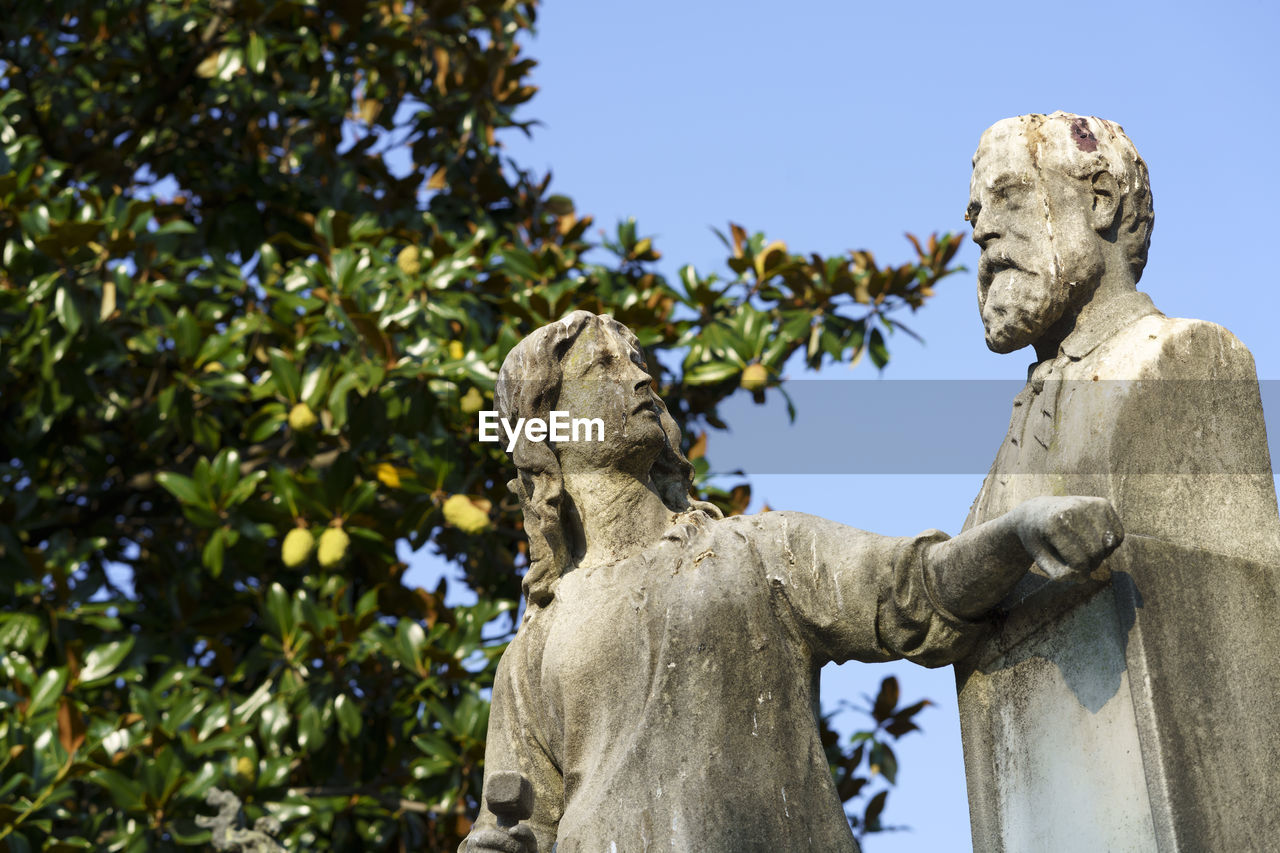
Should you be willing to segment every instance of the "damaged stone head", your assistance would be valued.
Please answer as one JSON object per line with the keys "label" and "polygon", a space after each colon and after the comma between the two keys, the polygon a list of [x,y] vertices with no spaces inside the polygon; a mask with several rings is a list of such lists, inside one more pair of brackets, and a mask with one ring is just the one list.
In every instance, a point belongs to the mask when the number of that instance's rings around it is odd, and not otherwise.
{"label": "damaged stone head", "polygon": [[976,152],[966,219],[973,226],[973,239],[982,249],[978,270],[978,300],[989,349],[1006,354],[1033,344],[1047,358],[1073,328],[1081,309],[1099,293],[1109,297],[1134,290],[1145,266],[1154,216],[1147,167],[1120,126],[1104,119],[1057,112],[1050,115],[1032,114],[1002,120],[984,132]]}
{"label": "damaged stone head", "polygon": [[526,432],[513,440],[510,453],[518,473],[508,486],[521,500],[530,544],[530,566],[523,583],[526,596],[536,605],[548,602],[561,574],[572,564],[602,560],[612,544],[595,534],[596,504],[603,500],[615,508],[637,504],[671,515],[696,509],[719,518],[715,505],[689,500],[694,468],[680,451],[681,431],[652,387],[652,381],[635,334],[611,317],[576,311],[528,336],[510,352],[500,372],[494,396],[500,416],[510,422],[547,417],[559,409],[571,420],[601,421],[602,441],[533,441]]}

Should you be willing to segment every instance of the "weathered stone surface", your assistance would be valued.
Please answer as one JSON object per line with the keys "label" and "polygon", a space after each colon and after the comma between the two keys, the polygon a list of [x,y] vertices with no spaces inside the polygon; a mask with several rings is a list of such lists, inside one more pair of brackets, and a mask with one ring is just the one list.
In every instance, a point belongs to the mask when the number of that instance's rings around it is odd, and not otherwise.
{"label": "weathered stone surface", "polygon": [[1130,539],[1092,583],[1070,587],[1028,574],[1001,606],[996,629],[957,670],[975,851],[1264,850],[1279,836],[1275,763],[1280,756],[1280,724],[1271,706],[1277,691],[1276,597],[1280,528],[1253,360],[1237,339],[1211,322],[1165,318],[1136,286],[1146,259],[1152,215],[1146,167],[1119,126],[1099,119],[1057,113],[1004,120],[984,133],[976,156],[968,217],[980,246],[979,301],[989,347],[1002,353],[1033,345],[1037,358],[1014,405],[1010,428],[965,526],[979,525],[1038,495],[1073,494],[1107,497],[1119,511]]}
{"label": "weathered stone surface", "polygon": [[195,819],[197,826],[210,829],[211,836],[210,843],[216,851],[241,851],[245,853],[284,853],[285,848],[273,838],[281,831],[280,822],[273,816],[261,817],[256,821],[252,830],[242,828],[243,818],[241,812],[242,804],[239,798],[229,791],[214,787],[206,794],[206,803],[217,808],[219,812],[213,816],[197,815]]}
{"label": "weathered stone surface", "polygon": [[532,789],[527,779],[521,774],[511,771],[499,771],[489,775],[485,783],[484,797],[489,809],[498,817],[500,822],[515,823],[529,818],[532,814]]}
{"label": "weathered stone surface", "polygon": [[[934,667],[964,655],[988,627],[979,618],[1006,595],[1034,560],[1053,578],[1083,577],[1096,568],[1124,536],[1110,503],[1089,497],[1039,498],[953,539],[933,530],[913,538],[882,537],[808,515],[779,512],[727,519],[688,498],[691,468],[679,451],[681,435],[652,388],[634,337],[613,319],[577,312],[532,334],[510,353],[494,394],[503,419],[548,418],[554,410],[604,421],[604,440],[547,442],[522,434],[511,449],[518,474],[510,485],[522,502],[530,546],[526,615],[497,672],[486,752],[486,801],[464,850],[619,851],[662,849],[709,851],[855,851],[857,847],[836,794],[818,733],[818,672],[827,661],[909,659]],[[532,815],[511,827],[523,779],[531,785]]]}

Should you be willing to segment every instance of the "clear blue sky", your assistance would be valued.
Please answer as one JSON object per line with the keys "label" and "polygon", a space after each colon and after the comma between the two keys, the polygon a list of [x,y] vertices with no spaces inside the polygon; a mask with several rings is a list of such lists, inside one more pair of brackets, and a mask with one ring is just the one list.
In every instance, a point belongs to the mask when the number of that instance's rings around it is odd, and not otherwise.
{"label": "clear blue sky", "polygon": [[[722,248],[709,229],[733,220],[803,251],[873,250],[883,262],[910,259],[903,231],[963,230],[971,157],[982,130],[1004,116],[1059,110],[1102,116],[1122,124],[1149,165],[1157,214],[1149,263],[1141,285],[1167,315],[1208,319],[1228,327],[1253,351],[1262,379],[1280,379],[1274,252],[1280,177],[1276,148],[1280,7],[1268,0],[1140,3],[1115,2],[953,4],[795,0],[788,4],[717,0],[651,0],[646,4],[553,0],[543,7],[537,37],[528,46],[540,91],[521,116],[542,121],[531,142],[508,136],[510,154],[523,166],[554,171],[553,189],[571,196],[604,227],[632,215],[664,254],[664,272],[692,262],[703,272],[719,268]],[[850,664],[824,673],[826,704],[873,691],[884,673],[897,673],[908,698],[928,696],[938,704],[919,717],[927,733],[906,737],[899,750],[903,771],[886,817],[913,830],[870,837],[866,853],[970,850],[952,670]],[[903,475],[773,475],[752,477],[758,504],[807,511],[877,532],[908,535],[932,526],[956,533],[981,482],[981,473]],[[911,322],[928,345],[897,335],[885,380],[1022,380],[1030,354],[991,355],[983,344],[971,271],[943,282],[938,294]],[[780,416],[776,408],[753,409],[745,402],[731,422],[739,434]],[[857,456],[876,448],[831,446],[842,470],[858,470]],[[835,367],[822,378],[877,379],[866,363],[852,371]],[[992,454],[1008,418],[1007,403],[990,438]],[[968,243],[958,261],[975,268],[977,248]],[[801,408],[801,422],[822,420],[821,407]],[[415,559],[417,579],[434,575],[425,559]],[[1271,434],[1280,435],[1279,412],[1268,410]]]}

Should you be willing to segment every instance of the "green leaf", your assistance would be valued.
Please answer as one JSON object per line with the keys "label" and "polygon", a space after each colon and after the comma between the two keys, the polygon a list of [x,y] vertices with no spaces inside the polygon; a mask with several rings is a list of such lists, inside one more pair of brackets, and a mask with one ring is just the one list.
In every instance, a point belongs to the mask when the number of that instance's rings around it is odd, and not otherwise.
{"label": "green leaf", "polygon": [[896,784],[896,780],[898,768],[895,754],[892,749],[888,744],[883,744],[883,750],[881,772],[890,784]]}
{"label": "green leaf", "polygon": [[898,681],[895,676],[888,676],[883,679],[879,692],[872,709],[872,716],[878,722],[882,722],[888,719],[893,713],[899,700],[900,692]]}
{"label": "green leaf", "polygon": [[252,496],[259,483],[267,476],[267,472],[259,470],[239,479],[231,489],[224,503],[224,507],[231,507],[242,503]]}
{"label": "green leaf", "polygon": [[873,328],[871,332],[868,347],[868,352],[874,365],[878,368],[883,368],[889,362],[889,354],[882,334],[878,328]]}
{"label": "green leaf", "polygon": [[45,671],[38,679],[33,687],[26,715],[31,718],[53,707],[62,695],[68,680],[68,669],[64,666]]}
{"label": "green leaf", "polygon": [[355,373],[346,373],[334,385],[330,393],[328,401],[328,409],[332,416],[335,428],[340,429],[346,425],[348,417],[347,401],[348,393],[357,387],[359,380]]}
{"label": "green leaf", "polygon": [[366,481],[355,488],[346,492],[343,499],[342,514],[348,517],[353,516],[363,511],[372,504],[378,491],[378,481]]}
{"label": "green leaf", "polygon": [[290,359],[280,350],[273,349],[268,352],[269,361],[277,390],[286,397],[290,404],[299,403],[300,379],[298,369]]}
{"label": "green leaf", "polygon": [[280,822],[288,822],[312,816],[317,811],[317,805],[313,800],[301,797],[287,799],[279,803],[268,804],[267,808]]}
{"label": "green leaf", "polygon": [[742,369],[739,365],[729,362],[707,362],[696,365],[685,372],[684,381],[689,384],[709,384],[726,380],[740,373]]}
{"label": "green leaf", "polygon": [[266,607],[273,626],[282,639],[289,639],[293,634],[296,627],[292,605],[289,594],[280,583],[276,582],[269,587],[266,599]]}
{"label": "green leaf", "polygon": [[238,452],[231,448],[225,448],[218,453],[211,466],[211,479],[216,489],[216,493],[224,498],[229,495],[240,480],[239,475],[239,466],[240,458]]}
{"label": "green leaf", "polygon": [[41,236],[49,233],[50,214],[47,205],[40,203],[35,203],[22,212],[19,217],[23,230],[34,236]]}
{"label": "green leaf", "polygon": [[187,779],[178,792],[179,799],[203,800],[209,789],[217,783],[221,775],[218,762],[205,762],[196,773]]}
{"label": "green leaf", "polygon": [[157,228],[151,235],[156,236],[190,234],[197,233],[197,228],[191,223],[180,219],[176,219],[165,223]]}
{"label": "green leaf", "polygon": [[69,334],[74,336],[82,325],[82,320],[80,311],[73,296],[70,292],[68,286],[63,285],[57,288],[55,292],[54,305],[54,311],[60,322]]}
{"label": "green leaf", "polygon": [[302,501],[304,496],[292,473],[282,467],[272,467],[269,476],[271,489],[275,496],[283,501],[292,517],[298,517],[300,513],[299,505]]}
{"label": "green leaf", "polygon": [[199,505],[207,503],[192,478],[171,472],[161,472],[156,475],[156,481],[182,503]]}
{"label": "green leaf", "polygon": [[124,639],[93,648],[86,654],[79,676],[81,686],[87,687],[108,679],[133,648],[135,639],[132,635]]}
{"label": "green leaf", "polygon": [[412,671],[423,674],[422,656],[426,643],[426,636],[420,624],[413,619],[402,618],[397,625],[395,648],[399,661]]}
{"label": "green leaf", "polygon": [[106,789],[117,807],[127,812],[138,811],[144,809],[145,789],[143,785],[122,773],[112,769],[102,768],[89,773],[89,779]]}
{"label": "green leaf", "polygon": [[882,791],[871,799],[866,808],[864,814],[863,827],[866,832],[873,832],[882,831],[880,818],[886,803],[888,791]]}
{"label": "green leaf", "polygon": [[175,351],[179,358],[185,361],[192,359],[198,351],[201,343],[200,330],[196,319],[186,306],[182,306],[176,315],[174,333]]}
{"label": "green leaf", "polygon": [[308,371],[301,384],[300,393],[301,400],[314,409],[320,406],[324,390],[326,386],[329,372],[329,365],[324,364],[314,367]]}
{"label": "green leaf", "polygon": [[260,770],[258,780],[259,789],[266,789],[278,787],[284,785],[292,772],[295,759],[292,755],[275,756],[265,757],[260,761]]}
{"label": "green leaf", "polygon": [[212,705],[206,710],[197,735],[197,739],[203,741],[216,731],[226,726],[230,721],[230,709],[229,702],[223,701]]}
{"label": "green leaf", "polygon": [[326,733],[322,722],[320,713],[314,704],[307,704],[299,716],[297,738],[299,747],[305,750],[313,750],[319,748],[324,742]]}
{"label": "green leaf", "polygon": [[221,576],[223,570],[225,553],[228,542],[228,532],[227,528],[219,527],[211,533],[202,551],[202,563],[209,571],[211,576],[216,579]]}
{"label": "green leaf", "polygon": [[265,70],[266,62],[266,49],[264,41],[256,32],[250,32],[246,53],[247,67],[255,74],[260,74]]}
{"label": "green leaf", "polygon": [[272,754],[279,752],[281,738],[288,729],[292,721],[285,703],[283,699],[278,699],[263,707],[259,722],[259,730],[264,743]]}
{"label": "green leaf", "polygon": [[253,443],[261,442],[278,432],[286,420],[287,416],[284,405],[276,401],[272,401],[265,404],[244,424],[243,431],[248,442]]}
{"label": "green leaf", "polygon": [[374,612],[378,605],[378,595],[379,591],[376,587],[364,593],[357,602],[355,610],[356,618],[361,618]]}
{"label": "green leaf", "polygon": [[242,66],[244,58],[243,50],[239,48],[224,48],[218,60],[216,75],[219,79],[226,81],[231,79]]}
{"label": "green leaf", "polygon": [[360,711],[355,702],[344,694],[335,697],[334,706],[338,718],[340,729],[340,735],[343,742],[349,742],[353,740],[359,735],[362,725],[362,719]]}
{"label": "green leaf", "polygon": [[42,619],[34,613],[0,613],[0,649],[25,651],[29,650],[38,656],[42,654],[48,640],[48,632]]}
{"label": "green leaf", "polygon": [[271,699],[273,683],[272,679],[267,679],[242,703],[233,710],[233,718],[238,721],[248,721]]}

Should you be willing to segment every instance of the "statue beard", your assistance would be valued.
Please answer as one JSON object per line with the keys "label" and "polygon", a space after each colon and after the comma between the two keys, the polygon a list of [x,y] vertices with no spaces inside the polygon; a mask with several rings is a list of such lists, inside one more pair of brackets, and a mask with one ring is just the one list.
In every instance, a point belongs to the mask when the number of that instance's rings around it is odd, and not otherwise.
{"label": "statue beard", "polygon": [[980,292],[985,291],[980,307],[988,349],[1003,355],[1035,344],[1060,320],[1069,308],[1082,304],[1101,278],[1101,257],[1057,258],[1056,270],[1069,269],[1075,273],[1069,277],[1050,271],[1036,271],[1005,258],[990,260],[985,256],[979,263]]}

